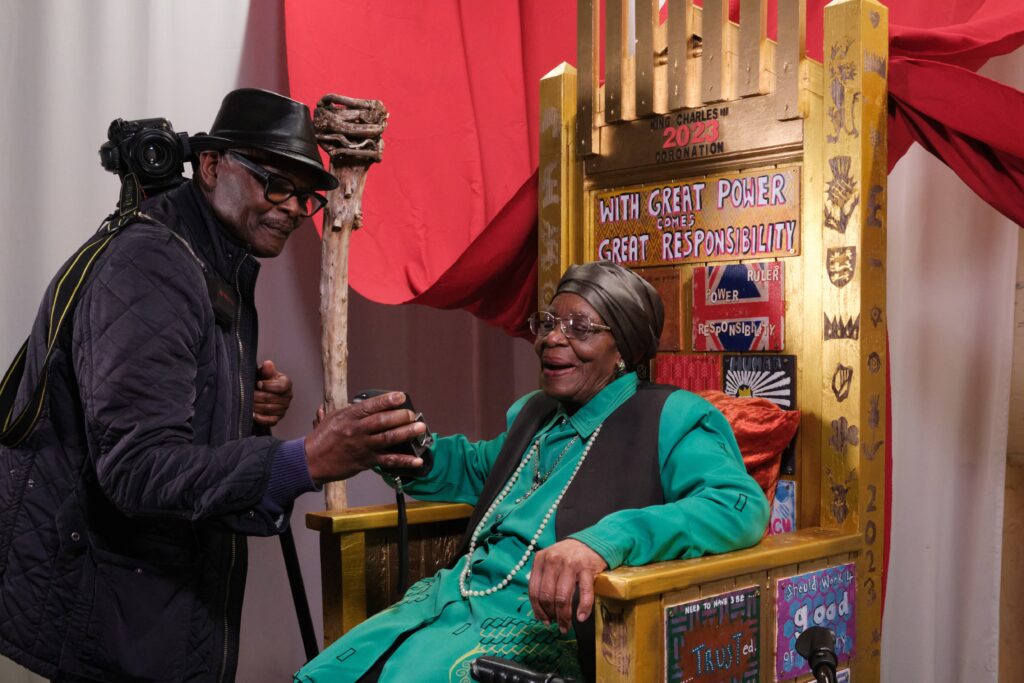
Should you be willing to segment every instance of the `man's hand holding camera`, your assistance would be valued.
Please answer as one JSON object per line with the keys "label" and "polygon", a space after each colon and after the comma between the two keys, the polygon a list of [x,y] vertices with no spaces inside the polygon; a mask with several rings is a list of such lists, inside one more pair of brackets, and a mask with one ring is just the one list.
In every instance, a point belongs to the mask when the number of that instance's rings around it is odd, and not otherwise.
{"label": "man's hand holding camera", "polygon": [[369,398],[328,413],[321,408],[318,412],[313,431],[305,437],[305,448],[310,475],[317,484],[347,478],[377,465],[385,469],[418,468],[424,463],[420,457],[389,452],[426,433],[427,427],[422,421],[417,421],[415,412],[402,408],[406,398],[402,392],[391,392]]}

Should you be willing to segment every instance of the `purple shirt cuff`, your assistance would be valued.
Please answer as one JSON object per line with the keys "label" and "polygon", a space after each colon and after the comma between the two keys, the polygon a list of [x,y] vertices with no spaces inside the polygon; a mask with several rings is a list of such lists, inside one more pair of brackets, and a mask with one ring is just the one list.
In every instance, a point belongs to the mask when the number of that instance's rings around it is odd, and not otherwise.
{"label": "purple shirt cuff", "polygon": [[321,489],[312,480],[309,473],[303,438],[282,442],[274,453],[267,489],[258,507],[280,522],[276,525],[281,529],[285,512],[290,509],[295,499],[301,494]]}

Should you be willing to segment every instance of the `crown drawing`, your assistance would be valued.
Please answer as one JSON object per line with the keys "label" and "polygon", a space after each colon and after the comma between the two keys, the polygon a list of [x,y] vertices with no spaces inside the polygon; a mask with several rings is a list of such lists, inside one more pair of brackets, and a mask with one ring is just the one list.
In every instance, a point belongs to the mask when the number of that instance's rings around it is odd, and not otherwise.
{"label": "crown drawing", "polygon": [[860,321],[860,314],[855,318],[847,317],[845,322],[841,316],[831,317],[826,313],[824,316],[824,340],[841,339],[851,339],[855,340],[859,339]]}

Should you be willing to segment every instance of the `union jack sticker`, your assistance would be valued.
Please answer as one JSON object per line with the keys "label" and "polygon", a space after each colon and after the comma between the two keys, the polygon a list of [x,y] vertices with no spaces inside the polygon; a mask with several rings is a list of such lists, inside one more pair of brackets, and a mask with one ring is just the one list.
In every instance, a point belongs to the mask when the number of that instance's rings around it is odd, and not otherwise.
{"label": "union jack sticker", "polygon": [[784,264],[780,261],[700,267],[693,269],[693,300],[692,333],[694,351],[778,351],[784,348]]}

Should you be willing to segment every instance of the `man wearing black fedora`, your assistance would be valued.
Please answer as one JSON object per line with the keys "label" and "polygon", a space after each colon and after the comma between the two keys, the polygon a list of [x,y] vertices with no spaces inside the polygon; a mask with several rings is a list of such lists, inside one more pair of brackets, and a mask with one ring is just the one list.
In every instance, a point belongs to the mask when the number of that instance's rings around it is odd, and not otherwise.
{"label": "man wearing black fedora", "polygon": [[45,386],[29,432],[0,450],[0,652],[51,679],[73,681],[231,681],[234,677],[246,563],[245,536],[281,533],[297,495],[373,466],[418,467],[420,459],[387,452],[426,429],[403,405],[402,393],[385,394],[329,414],[306,437],[284,442],[264,433],[282,418],[291,400],[291,381],[269,361],[257,367],[254,292],[259,258],[278,256],[292,232],[325,204],[322,192],[338,185],[321,163],[307,106],[274,93],[243,88],[227,94],[210,132],[192,137],[194,178],[142,203],[140,212],[109,241],[81,282],[71,320],[50,340],[63,278],[50,284],[25,350],[25,369],[13,415],[32,403],[36,386]]}

